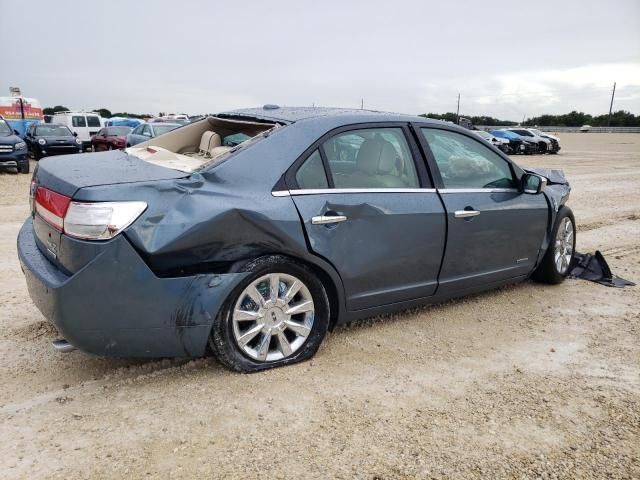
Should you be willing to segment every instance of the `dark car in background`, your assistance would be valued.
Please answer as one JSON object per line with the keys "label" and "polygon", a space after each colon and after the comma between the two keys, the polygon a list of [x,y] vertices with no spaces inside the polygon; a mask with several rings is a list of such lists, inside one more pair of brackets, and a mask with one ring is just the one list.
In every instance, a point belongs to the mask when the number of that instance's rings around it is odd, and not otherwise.
{"label": "dark car in background", "polygon": [[527,140],[516,133],[509,130],[495,129],[497,130],[490,130],[491,135],[509,140],[510,154],[532,154],[538,152],[538,148],[535,143]]}
{"label": "dark car in background", "polygon": [[0,168],[16,168],[19,173],[29,173],[29,163],[27,146],[25,142],[11,126],[0,116]]}
{"label": "dark car in background", "polygon": [[28,129],[25,136],[25,140],[29,150],[34,158],[38,160],[44,157],[48,156],[79,153],[82,152],[82,142],[67,126],[56,124],[32,124]]}
{"label": "dark car in background", "polygon": [[138,126],[129,133],[126,138],[126,147],[130,147],[149,140],[163,134],[171,131],[182,126],[181,124],[175,123],[157,122],[159,123],[145,123]]}
{"label": "dark car in background", "polygon": [[[442,301],[534,277],[541,282],[560,283],[567,276],[575,244],[575,220],[566,203],[571,189],[561,172],[526,169],[464,128],[419,117],[359,110],[268,107],[221,113],[172,131],[127,150],[78,155],[40,161],[32,179],[31,211],[18,236],[18,254],[33,302],[66,339],[57,343],[58,349],[78,348],[97,355],[134,357],[201,356],[210,350],[229,368],[249,372],[306,360],[313,356],[330,328],[350,321]],[[248,139],[233,147],[220,147],[225,138],[242,134]]]}
{"label": "dark car in background", "polygon": [[518,127],[519,128],[510,128],[507,130],[517,134],[527,141],[533,143],[537,145],[537,153],[543,154],[550,152],[552,147],[550,139],[539,135],[530,129]]}
{"label": "dark car in background", "polygon": [[127,136],[133,130],[131,127],[123,126],[113,126],[100,129],[91,139],[91,148],[93,152],[107,150],[122,149],[126,148]]}
{"label": "dark car in background", "polygon": [[551,144],[549,148],[548,153],[555,154],[559,152],[561,148],[559,142],[559,138],[553,135],[534,128],[529,128],[528,130],[537,135],[550,140]]}

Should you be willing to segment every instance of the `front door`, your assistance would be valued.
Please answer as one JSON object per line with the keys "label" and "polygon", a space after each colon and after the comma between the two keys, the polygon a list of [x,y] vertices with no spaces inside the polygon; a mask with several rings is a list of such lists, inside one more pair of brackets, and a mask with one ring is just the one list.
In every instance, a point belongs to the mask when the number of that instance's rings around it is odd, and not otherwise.
{"label": "front door", "polygon": [[416,148],[409,138],[405,127],[397,126],[381,128],[355,128],[337,133],[318,145],[307,157],[295,173],[290,191],[303,222],[311,249],[331,263],[343,280],[348,310],[357,310],[434,295],[437,285],[437,278],[445,245],[446,221],[443,207],[437,193],[428,182],[422,166],[415,164]]}
{"label": "front door", "polygon": [[434,167],[441,178],[439,191],[447,212],[447,246],[439,279],[440,287],[439,293],[448,293],[475,287],[529,274],[534,267],[545,233],[549,216],[548,206],[544,195],[523,194],[518,187],[519,182],[510,163],[478,139],[472,138],[472,132],[468,135],[439,128],[420,128],[435,162]]}

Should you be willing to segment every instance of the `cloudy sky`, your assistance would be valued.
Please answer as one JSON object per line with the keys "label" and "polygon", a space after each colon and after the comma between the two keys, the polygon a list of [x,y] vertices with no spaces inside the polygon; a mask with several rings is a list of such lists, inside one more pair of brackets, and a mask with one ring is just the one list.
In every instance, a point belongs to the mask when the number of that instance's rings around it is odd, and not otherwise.
{"label": "cloudy sky", "polygon": [[595,114],[607,113],[613,81],[618,82],[614,109],[626,109],[640,115],[640,0],[492,1],[425,1],[393,0],[381,1],[285,0],[229,2],[184,0],[122,1],[30,1],[0,0],[3,21],[0,30],[0,95],[8,95],[9,86],[20,86],[24,95],[38,98],[45,107],[61,104],[74,109],[108,108],[113,111],[202,113],[265,104],[359,107],[362,97],[366,108],[412,113],[455,111],[457,93],[461,93],[461,113],[469,115],[485,114],[515,120],[544,113],[564,113],[573,109]]}

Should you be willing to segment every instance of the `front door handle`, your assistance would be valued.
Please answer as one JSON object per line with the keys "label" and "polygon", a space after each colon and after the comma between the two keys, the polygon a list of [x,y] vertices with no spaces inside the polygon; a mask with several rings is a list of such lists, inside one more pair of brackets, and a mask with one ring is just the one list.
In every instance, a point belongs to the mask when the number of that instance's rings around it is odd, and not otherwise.
{"label": "front door handle", "polygon": [[343,222],[347,220],[347,217],[343,215],[322,215],[320,216],[316,216],[312,217],[311,222],[312,224],[319,225],[337,223]]}
{"label": "front door handle", "polygon": [[476,210],[459,210],[454,213],[455,218],[467,218],[474,217],[480,215],[481,212]]}

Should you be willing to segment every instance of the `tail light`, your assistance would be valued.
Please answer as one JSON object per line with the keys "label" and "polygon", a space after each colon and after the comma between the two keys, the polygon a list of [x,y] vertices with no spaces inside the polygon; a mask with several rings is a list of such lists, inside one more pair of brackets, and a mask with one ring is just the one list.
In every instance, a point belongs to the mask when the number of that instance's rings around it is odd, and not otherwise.
{"label": "tail light", "polygon": [[112,238],[127,227],[141,215],[148,205],[144,202],[135,201],[119,202],[96,202],[92,203],[72,201],[70,198],[43,187],[37,187],[35,194],[35,211],[49,224],[61,232],[73,237],[88,240],[104,240]]}

